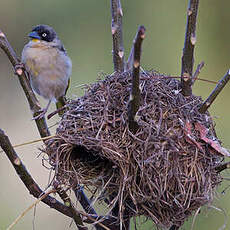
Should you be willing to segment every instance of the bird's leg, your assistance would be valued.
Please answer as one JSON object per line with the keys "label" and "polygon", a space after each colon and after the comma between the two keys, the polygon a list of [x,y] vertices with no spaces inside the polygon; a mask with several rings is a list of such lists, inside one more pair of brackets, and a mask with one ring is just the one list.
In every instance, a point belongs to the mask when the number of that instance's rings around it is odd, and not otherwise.
{"label": "bird's leg", "polygon": [[44,109],[41,110],[41,113],[36,116],[31,119],[33,120],[39,119],[43,118],[48,110],[49,107],[52,101],[52,99],[50,99],[47,105]]}
{"label": "bird's leg", "polygon": [[20,62],[20,63],[15,64],[14,69],[14,74],[18,75],[22,75],[22,73],[25,69],[25,65],[24,64]]}

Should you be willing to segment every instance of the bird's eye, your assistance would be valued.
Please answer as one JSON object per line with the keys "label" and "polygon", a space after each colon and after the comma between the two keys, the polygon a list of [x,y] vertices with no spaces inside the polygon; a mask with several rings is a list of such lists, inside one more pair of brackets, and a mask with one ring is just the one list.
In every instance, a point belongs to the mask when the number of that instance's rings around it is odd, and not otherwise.
{"label": "bird's eye", "polygon": [[42,33],[42,37],[46,37],[47,35],[47,33]]}

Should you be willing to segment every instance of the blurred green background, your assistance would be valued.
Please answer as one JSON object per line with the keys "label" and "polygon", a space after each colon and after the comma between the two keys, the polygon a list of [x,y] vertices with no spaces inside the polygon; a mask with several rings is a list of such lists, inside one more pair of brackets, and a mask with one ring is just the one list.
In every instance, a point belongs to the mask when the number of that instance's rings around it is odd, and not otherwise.
{"label": "blurred green background", "polygon": [[[23,47],[28,40],[27,35],[33,26],[39,24],[47,24],[55,28],[73,62],[73,69],[71,87],[68,92],[68,96],[72,98],[80,96],[83,92],[79,86],[86,83],[92,83],[98,78],[101,72],[106,73],[113,73],[112,54],[110,4],[110,0],[69,0],[65,1],[57,0],[13,0],[9,1],[0,0],[0,28],[6,35],[19,56]],[[139,25],[143,24],[147,28],[146,37],[143,45],[142,66],[146,69],[154,69],[164,73],[179,75],[181,66],[181,57],[184,39],[186,20],[187,0],[125,0],[121,1],[124,15],[123,20],[124,42],[127,59],[134,36]],[[213,0],[200,1],[197,30],[197,43],[195,51],[195,66],[203,60],[206,64],[199,77],[217,81],[224,75],[230,66],[230,25],[229,11],[230,1],[226,0],[219,1]],[[10,64],[4,53],[0,51],[0,126],[9,136],[13,144],[22,143],[39,137],[24,95]],[[0,152],[0,230],[5,229],[20,214],[35,201],[20,180],[4,154]],[[227,221],[226,229],[230,229],[230,190],[220,193],[230,184],[227,180],[218,189],[217,197],[211,206],[203,209],[196,219],[194,229],[211,230],[219,229]],[[41,203],[37,206],[35,215],[31,210],[13,229],[32,229],[34,223],[35,229],[47,229],[52,230],[75,229],[73,225],[69,227],[71,220],[46,206]],[[229,116],[230,112],[229,100],[230,94],[230,85],[227,85],[210,110],[215,121],[218,137],[222,140],[224,148],[230,148],[230,142],[228,132],[230,128]],[[21,147],[16,150],[37,182],[43,188],[47,187],[49,172],[42,165],[38,148],[42,143]],[[197,81],[194,87],[194,94],[200,95],[205,99],[216,85],[210,83]],[[190,229],[192,219],[185,223],[182,229]],[[147,223],[140,229],[152,229],[151,225]],[[49,121],[49,125],[53,125],[57,122],[56,118]],[[47,103],[41,99],[42,107]],[[56,126],[50,129],[54,134]],[[223,176],[229,178],[228,171]],[[53,104],[50,111],[54,110]]]}

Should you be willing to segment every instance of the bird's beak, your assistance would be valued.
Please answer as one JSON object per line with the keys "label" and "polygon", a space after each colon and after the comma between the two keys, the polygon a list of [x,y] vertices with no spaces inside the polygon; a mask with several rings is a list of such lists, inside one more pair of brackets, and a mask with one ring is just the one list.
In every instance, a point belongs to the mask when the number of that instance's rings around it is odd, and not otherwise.
{"label": "bird's beak", "polygon": [[41,39],[37,32],[35,31],[31,31],[33,32],[30,32],[28,36],[31,38],[33,39],[31,40],[36,39],[40,40]]}

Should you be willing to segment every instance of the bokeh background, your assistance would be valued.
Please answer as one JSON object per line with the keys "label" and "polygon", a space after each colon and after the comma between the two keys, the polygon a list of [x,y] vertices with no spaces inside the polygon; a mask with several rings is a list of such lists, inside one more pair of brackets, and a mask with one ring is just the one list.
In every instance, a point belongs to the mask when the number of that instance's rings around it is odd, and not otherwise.
{"label": "bokeh background", "polygon": [[[27,35],[33,26],[39,24],[47,24],[53,26],[64,44],[73,63],[73,70],[70,88],[67,95],[72,98],[81,96],[83,92],[81,88],[82,84],[94,82],[102,73],[111,73],[113,70],[111,49],[112,45],[111,33],[110,0],[70,0],[66,1],[58,0],[0,0],[0,28],[6,35],[19,56],[23,47],[28,40]],[[181,67],[181,57],[184,39],[186,20],[186,13],[188,0],[121,0],[124,15],[123,20],[124,42],[127,59],[138,25],[144,24],[147,30],[143,46],[142,65],[144,69],[154,69],[166,74],[179,75]],[[226,72],[230,66],[230,22],[229,13],[230,1],[205,0],[200,2],[197,30],[197,43],[195,51],[195,67],[201,61],[205,61],[205,66],[200,74],[201,78],[218,81]],[[0,126],[9,136],[14,145],[39,138],[34,122],[31,120],[32,116],[22,90],[10,64],[4,53],[0,50]],[[27,191],[4,154],[0,152],[0,230],[4,229],[35,200]],[[214,203],[204,208],[195,221],[194,229],[218,229],[226,223],[226,229],[230,229],[230,191],[228,187],[230,182],[226,180],[219,188]],[[13,229],[34,229],[47,229],[52,230],[75,229],[70,219],[40,203],[37,207],[35,213],[31,210]],[[210,111],[216,123],[217,136],[222,140],[224,147],[230,149],[230,140],[229,136],[230,124],[229,120],[230,108],[229,104],[230,88],[230,83],[217,98]],[[38,156],[40,143],[16,149],[18,153],[37,182],[43,188],[47,187],[49,172],[42,165],[41,160]],[[197,81],[194,87],[194,93],[201,96],[205,99],[216,85],[210,83]],[[191,229],[192,218],[184,224],[183,229]],[[48,124],[53,127],[59,118],[53,118]],[[153,229],[147,222],[139,229]],[[47,103],[39,97],[42,107]],[[225,172],[224,177],[229,179],[229,173]],[[50,129],[54,134],[56,126]],[[54,104],[50,110],[54,110]]]}

